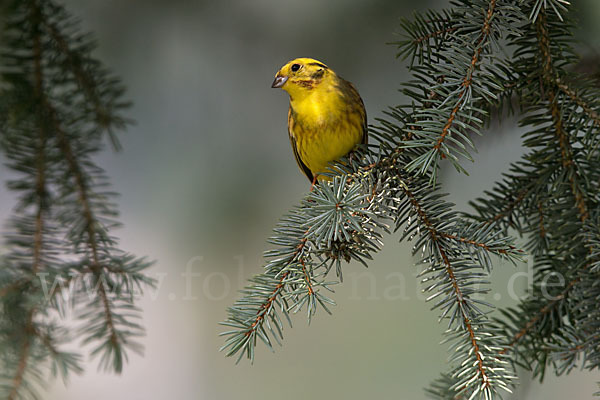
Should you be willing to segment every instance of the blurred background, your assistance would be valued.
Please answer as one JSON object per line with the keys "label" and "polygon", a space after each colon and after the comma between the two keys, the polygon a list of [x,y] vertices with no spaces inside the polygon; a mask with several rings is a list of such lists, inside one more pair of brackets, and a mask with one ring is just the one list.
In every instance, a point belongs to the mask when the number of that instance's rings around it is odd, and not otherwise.
{"label": "blurred background", "polygon": [[[345,266],[344,283],[336,288],[333,316],[320,312],[308,327],[305,314],[296,315],[294,328],[284,330],[284,345],[273,354],[260,344],[253,367],[244,360],[238,365],[218,351],[223,342],[219,324],[249,277],[260,272],[265,241],[280,216],[300,199],[310,186],[294,162],[286,130],[288,98],[284,91],[269,88],[277,68],[294,57],[309,56],[323,61],[357,86],[364,100],[371,124],[388,107],[405,101],[397,89],[408,77],[405,63],[395,58],[395,48],[387,43],[399,40],[399,18],[418,10],[448,6],[446,0],[308,0],[300,1],[266,0],[208,1],[170,0],[70,0],[63,3],[99,39],[98,57],[123,79],[134,105],[129,114],[138,122],[122,135],[123,152],[105,152],[98,161],[107,171],[120,198],[123,227],[117,232],[123,249],[157,260],[149,273],[159,280],[158,290],[146,293],[141,301],[147,332],[144,357],[132,354],[122,377],[96,372],[96,360],[88,360],[86,373],[67,382],[53,381],[43,399],[131,400],[186,399],[365,399],[425,399],[423,388],[448,367],[446,345],[439,345],[444,329],[419,290],[409,244],[398,244],[398,235],[386,238],[386,246],[367,269],[355,263]],[[477,141],[476,163],[467,167],[471,176],[459,175],[449,166],[443,173],[444,186],[459,209],[466,209],[466,202],[492,186],[503,170],[522,155],[517,124],[503,122]],[[526,373],[513,399],[585,399],[597,390],[598,375],[576,371],[567,377],[548,376],[544,385],[530,381]],[[528,266],[499,265],[494,272],[490,301],[500,306],[514,304],[527,285]],[[577,38],[582,39],[581,54],[597,55],[600,50],[600,1],[582,0],[575,3],[581,23]],[[4,221],[12,210],[12,197],[3,185],[0,194],[0,216]]]}

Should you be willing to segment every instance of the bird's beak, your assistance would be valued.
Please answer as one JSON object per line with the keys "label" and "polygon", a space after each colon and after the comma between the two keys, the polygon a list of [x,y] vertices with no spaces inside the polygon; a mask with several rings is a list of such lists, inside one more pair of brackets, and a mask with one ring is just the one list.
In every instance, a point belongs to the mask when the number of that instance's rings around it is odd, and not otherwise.
{"label": "bird's beak", "polygon": [[285,84],[288,79],[288,77],[286,76],[281,76],[277,75],[275,78],[275,79],[272,84],[272,88],[280,88]]}

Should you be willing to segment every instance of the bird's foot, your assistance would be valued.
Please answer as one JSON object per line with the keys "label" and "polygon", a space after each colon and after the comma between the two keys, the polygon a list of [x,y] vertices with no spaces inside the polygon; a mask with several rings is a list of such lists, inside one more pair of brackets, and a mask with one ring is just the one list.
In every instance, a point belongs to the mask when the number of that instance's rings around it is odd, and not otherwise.
{"label": "bird's foot", "polygon": [[311,193],[314,189],[314,187],[317,183],[317,179],[318,175],[315,175],[313,179],[311,184],[310,191]]}

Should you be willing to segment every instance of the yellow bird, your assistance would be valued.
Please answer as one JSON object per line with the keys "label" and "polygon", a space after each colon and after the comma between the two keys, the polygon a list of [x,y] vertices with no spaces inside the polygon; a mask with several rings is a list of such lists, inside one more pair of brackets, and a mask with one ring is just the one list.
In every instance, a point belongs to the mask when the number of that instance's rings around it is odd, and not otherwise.
{"label": "yellow bird", "polygon": [[290,104],[288,115],[288,132],[295,158],[301,170],[314,185],[318,179],[329,179],[319,175],[329,170],[329,163],[349,153],[359,144],[366,144],[368,139],[365,107],[360,95],[352,84],[340,77],[324,63],[311,58],[297,58],[284,65],[276,74],[272,87],[281,88],[289,94]]}

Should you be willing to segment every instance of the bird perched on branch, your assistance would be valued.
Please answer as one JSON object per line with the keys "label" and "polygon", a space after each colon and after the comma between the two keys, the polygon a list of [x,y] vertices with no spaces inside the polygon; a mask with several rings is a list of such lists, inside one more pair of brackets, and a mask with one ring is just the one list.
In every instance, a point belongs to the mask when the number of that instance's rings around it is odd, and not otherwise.
{"label": "bird perched on branch", "polygon": [[346,155],[358,145],[367,143],[367,134],[366,113],[363,101],[353,85],[339,76],[324,63],[310,58],[297,58],[287,63],[278,71],[272,84],[272,88],[281,88],[289,94],[290,104],[288,115],[288,132],[295,158],[301,170],[314,185],[318,179],[330,179],[320,174],[329,170],[329,163]]}

